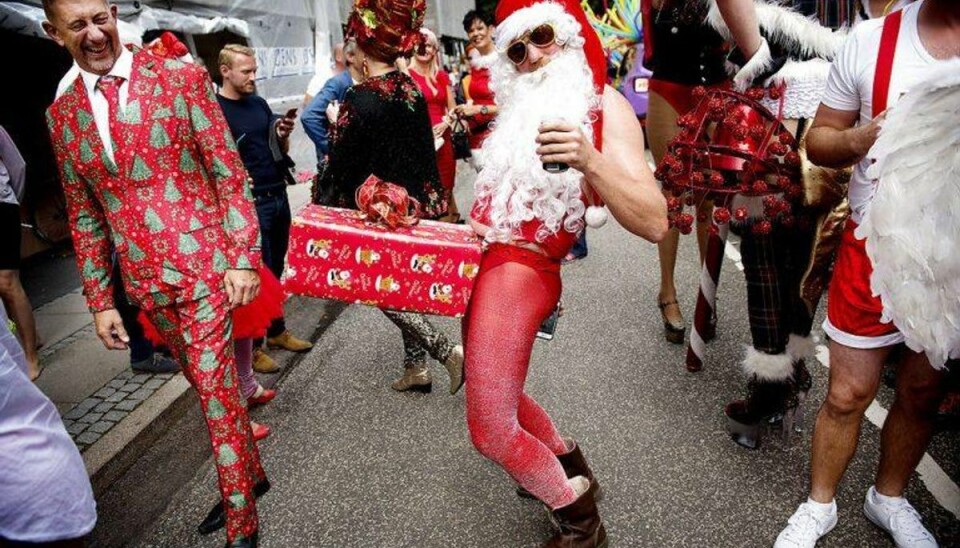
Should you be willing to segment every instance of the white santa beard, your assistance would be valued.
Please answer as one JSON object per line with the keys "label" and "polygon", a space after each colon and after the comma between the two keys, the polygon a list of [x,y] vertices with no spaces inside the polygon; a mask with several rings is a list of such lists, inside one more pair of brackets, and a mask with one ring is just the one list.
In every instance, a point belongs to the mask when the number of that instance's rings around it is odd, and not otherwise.
{"label": "white santa beard", "polygon": [[542,241],[561,230],[578,233],[583,227],[584,206],[581,196],[582,173],[574,169],[558,174],[551,174],[543,169],[542,162],[536,151],[540,124],[545,120],[562,119],[579,124],[591,142],[593,138],[591,113],[598,108],[599,102],[583,50],[561,50],[545,67],[533,73],[521,74],[503,57],[491,70],[491,86],[497,98],[499,111],[492,130],[483,145],[484,165],[475,185],[477,200],[488,200],[491,229],[487,237],[488,241],[507,242],[517,233],[521,223],[537,218],[543,225],[536,239]]}

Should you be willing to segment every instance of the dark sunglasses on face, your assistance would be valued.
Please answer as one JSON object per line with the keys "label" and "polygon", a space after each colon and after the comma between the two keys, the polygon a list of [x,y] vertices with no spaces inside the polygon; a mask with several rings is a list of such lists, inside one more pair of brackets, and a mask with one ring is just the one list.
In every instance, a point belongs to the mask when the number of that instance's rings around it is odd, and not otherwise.
{"label": "dark sunglasses on face", "polygon": [[544,24],[536,27],[523,36],[511,42],[506,51],[506,54],[509,60],[518,66],[524,63],[527,58],[527,54],[528,44],[543,48],[553,45],[556,41],[556,33],[554,27],[549,24]]}

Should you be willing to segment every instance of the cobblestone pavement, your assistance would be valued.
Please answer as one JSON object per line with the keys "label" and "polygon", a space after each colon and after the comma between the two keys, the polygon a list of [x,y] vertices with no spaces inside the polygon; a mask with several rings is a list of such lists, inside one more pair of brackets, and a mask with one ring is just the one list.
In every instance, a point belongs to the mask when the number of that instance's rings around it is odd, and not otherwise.
{"label": "cobblestone pavement", "polygon": [[114,426],[128,415],[174,376],[174,373],[152,374],[135,372],[130,369],[120,373],[92,395],[85,399],[62,415],[66,429],[82,452],[95,443]]}

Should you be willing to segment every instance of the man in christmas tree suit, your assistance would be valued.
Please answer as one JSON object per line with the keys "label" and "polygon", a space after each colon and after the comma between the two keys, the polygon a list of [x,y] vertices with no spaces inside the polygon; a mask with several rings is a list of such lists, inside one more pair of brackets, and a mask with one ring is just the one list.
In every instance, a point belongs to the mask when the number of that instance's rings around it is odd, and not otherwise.
{"label": "man in christmas tree suit", "polygon": [[254,497],[268,487],[236,383],[230,309],[250,302],[259,290],[260,241],[258,223],[244,168],[206,75],[199,67],[156,57],[145,51],[122,48],[117,29],[117,8],[102,0],[44,0],[46,33],[73,56],[81,71],[48,110],[48,123],[66,197],[76,255],[86,297],[98,335],[108,349],[124,349],[128,340],[114,303],[110,272],[111,249],[115,250],[129,299],[146,313],[173,352],[200,398],[213,446],[226,518],[228,546],[256,546],[258,525]]}

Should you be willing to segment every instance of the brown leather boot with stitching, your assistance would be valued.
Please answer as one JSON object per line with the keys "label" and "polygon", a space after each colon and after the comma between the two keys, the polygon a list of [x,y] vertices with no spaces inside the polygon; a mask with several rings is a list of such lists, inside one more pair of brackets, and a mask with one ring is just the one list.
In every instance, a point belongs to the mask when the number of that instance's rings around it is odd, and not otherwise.
{"label": "brown leather boot with stitching", "polygon": [[574,502],[564,507],[553,510],[552,515],[560,530],[553,538],[543,545],[543,548],[606,548],[608,544],[606,532],[599,515],[595,500],[589,486],[589,482],[581,476],[577,476],[574,480],[580,480],[583,485],[582,492]]}

